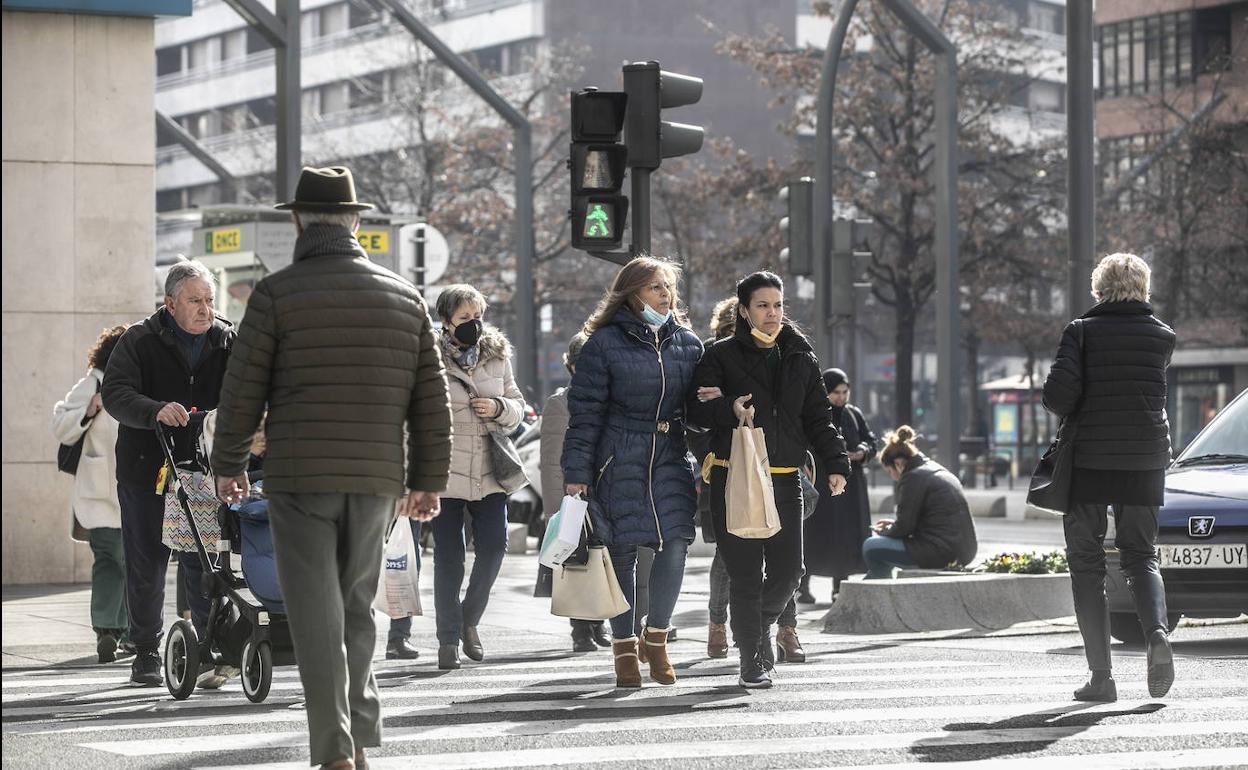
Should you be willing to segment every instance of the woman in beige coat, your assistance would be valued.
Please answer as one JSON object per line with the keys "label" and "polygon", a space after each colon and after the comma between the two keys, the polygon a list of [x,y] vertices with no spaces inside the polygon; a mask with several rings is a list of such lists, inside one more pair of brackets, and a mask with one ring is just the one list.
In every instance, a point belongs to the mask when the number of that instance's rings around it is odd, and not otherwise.
{"label": "woman in beige coat", "polygon": [[[451,470],[448,488],[442,497],[442,513],[430,522],[434,538],[434,593],[440,669],[459,668],[459,646],[471,660],[482,661],[484,653],[477,629],[502,562],[507,542],[506,497],[528,483],[519,464],[507,460],[504,467],[495,467],[511,444],[508,435],[521,422],[526,404],[512,373],[510,344],[499,330],[482,322],[487,308],[484,296],[470,285],[454,285],[443,288],[435,306],[442,323],[440,342],[452,408],[453,429]],[[465,570],[464,513],[471,514],[474,549],[474,560],[466,591],[460,596]]]}
{"label": "woman in beige coat", "polygon": [[83,446],[71,494],[70,521],[72,538],[89,542],[93,554],[91,607],[92,625],[97,636],[97,652],[99,663],[116,661],[119,649],[128,650],[128,617],[125,600],[125,562],[121,532],[121,517],[115,478],[118,422],[103,410],[99,392],[108,358],[127,326],[119,325],[103,331],[88,354],[88,372],[53,409],[52,432],[60,444],[73,445],[83,438]]}

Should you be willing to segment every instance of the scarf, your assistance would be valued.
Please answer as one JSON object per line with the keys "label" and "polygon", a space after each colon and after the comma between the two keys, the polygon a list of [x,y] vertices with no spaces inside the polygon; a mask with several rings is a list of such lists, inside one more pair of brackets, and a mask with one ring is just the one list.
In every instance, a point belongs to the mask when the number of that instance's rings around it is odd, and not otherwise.
{"label": "scarf", "polygon": [[296,241],[293,254],[293,261],[297,262],[302,259],[330,255],[368,258],[367,253],[359,244],[350,229],[341,226],[321,224],[312,224],[305,228]]}
{"label": "scarf", "polygon": [[438,338],[444,359],[454,360],[465,372],[471,373],[478,363],[480,355],[480,349],[479,344],[464,348],[458,347],[444,327]]}

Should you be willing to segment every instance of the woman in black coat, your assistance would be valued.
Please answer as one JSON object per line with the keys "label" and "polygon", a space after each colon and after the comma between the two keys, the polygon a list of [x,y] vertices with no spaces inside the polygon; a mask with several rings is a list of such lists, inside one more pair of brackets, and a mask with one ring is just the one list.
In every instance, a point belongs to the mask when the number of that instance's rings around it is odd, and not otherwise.
{"label": "woman in black coat", "polygon": [[1104,590],[1106,562],[1103,544],[1107,528],[1107,508],[1112,506],[1116,523],[1115,546],[1119,553],[1122,572],[1131,591],[1147,645],[1149,693],[1153,698],[1166,695],[1174,679],[1174,669],[1167,629],[1165,592],[1156,551],[1158,510],[1164,501],[1165,470],[1170,460],[1166,373],[1175,344],[1175,332],[1153,315],[1149,299],[1150,269],[1142,259],[1129,253],[1105,256],[1092,274],[1092,294],[1098,304],[1066,327],[1043,391],[1045,408],[1064,419],[1062,431],[1074,430],[1071,500],[1063,519],[1076,615],[1092,679],[1075,693],[1076,700],[1116,701],[1116,686],[1111,675],[1109,618]]}
{"label": "woman in black coat", "polygon": [[910,426],[904,425],[886,435],[880,461],[891,478],[896,482],[896,518],[879,520],[874,527],[875,533],[862,544],[862,554],[867,567],[866,579],[886,579],[891,577],[893,568],[912,566],[937,570],[953,563],[965,566],[974,560],[977,550],[977,540],[967,501],[960,481],[947,469],[923,455],[914,444],[915,432]]}
{"label": "woman in black coat", "polygon": [[[709,463],[712,512],[718,548],[730,575],[731,628],[740,653],[740,685],[747,688],[769,687],[772,656],[770,629],[793,596],[804,570],[802,563],[802,500],[797,471],[811,450],[827,468],[831,495],[842,493],[850,469],[845,446],[833,422],[817,360],[807,339],[784,320],[783,284],[778,275],[759,271],[737,283],[738,319],[733,336],[715,343],[704,355],[694,374],[696,392],[687,409],[691,422],[711,431]],[[775,502],[781,525],[781,531],[765,539],[745,539],[727,532],[725,493],[733,431],[751,410],[755,424],[765,435]]]}
{"label": "woman in black coat", "polygon": [[834,367],[823,371],[823,380],[832,409],[833,419],[846,444],[852,469],[844,495],[830,496],[823,470],[815,474],[815,484],[820,494],[818,505],[804,525],[806,574],[802,579],[797,600],[802,603],[813,603],[817,600],[809,591],[810,575],[833,577],[833,596],[839,591],[840,582],[852,574],[866,572],[866,566],[862,557],[862,544],[871,532],[870,507],[864,467],[876,456],[877,440],[861,410],[849,403],[850,385],[845,372]]}

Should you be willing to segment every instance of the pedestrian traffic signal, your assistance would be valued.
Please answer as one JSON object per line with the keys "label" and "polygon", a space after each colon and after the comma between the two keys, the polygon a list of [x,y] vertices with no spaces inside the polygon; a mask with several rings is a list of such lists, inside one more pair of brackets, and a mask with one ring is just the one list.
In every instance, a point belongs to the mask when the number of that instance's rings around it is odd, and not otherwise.
{"label": "pedestrian traffic signal", "polygon": [[623,226],[628,210],[628,198],[620,193],[626,170],[627,147],[619,141],[625,118],[626,94],[619,92],[601,92],[594,88],[586,88],[570,94],[571,120],[571,141],[568,165],[571,172],[571,189],[572,247],[584,250],[609,250],[621,246]]}
{"label": "pedestrian traffic signal", "polygon": [[703,81],[699,78],[663,71],[656,61],[630,63],[623,67],[623,82],[628,101],[628,113],[625,139],[628,149],[628,168],[657,169],[663,159],[694,153],[701,150],[705,130],[700,126],[670,122],[661,120],[661,109],[697,104],[702,95]]}
{"label": "pedestrian traffic signal", "polygon": [[813,271],[813,204],[814,180],[810,177],[802,177],[791,182],[779,191],[781,199],[786,205],[786,216],[780,220],[780,228],[786,237],[786,246],[781,252],[781,263],[787,262],[789,272],[794,275],[809,276]]}

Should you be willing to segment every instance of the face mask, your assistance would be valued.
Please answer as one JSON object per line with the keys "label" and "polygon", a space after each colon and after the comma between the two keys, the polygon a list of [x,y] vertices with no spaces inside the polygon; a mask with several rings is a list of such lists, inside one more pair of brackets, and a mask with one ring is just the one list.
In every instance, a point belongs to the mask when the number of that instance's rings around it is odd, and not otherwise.
{"label": "face mask", "polygon": [[751,335],[757,340],[770,347],[775,344],[781,332],[783,327],[774,334],[768,335],[753,325],[752,321],[747,314],[745,317],[751,328]]}
{"label": "face mask", "polygon": [[460,324],[455,327],[453,334],[454,339],[466,346],[471,346],[476,345],[483,333],[483,322],[477,318]]}
{"label": "face mask", "polygon": [[664,325],[672,316],[672,311],[669,307],[669,311],[664,315],[657,312],[647,304],[643,303],[642,315],[644,320],[651,325],[658,326]]}

